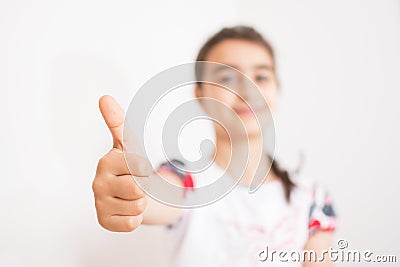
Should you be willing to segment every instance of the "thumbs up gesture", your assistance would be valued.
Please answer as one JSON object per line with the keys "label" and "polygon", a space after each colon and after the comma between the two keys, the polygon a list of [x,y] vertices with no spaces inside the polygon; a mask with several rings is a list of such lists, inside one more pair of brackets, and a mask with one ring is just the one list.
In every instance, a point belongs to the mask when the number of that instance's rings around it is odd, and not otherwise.
{"label": "thumbs up gesture", "polygon": [[96,173],[92,186],[95,198],[95,203],[98,220],[101,226],[108,230],[118,232],[130,232],[137,228],[143,222],[143,213],[147,206],[147,199],[145,194],[138,186],[132,178],[132,175],[146,179],[152,172],[151,165],[147,159],[139,156],[134,158],[132,163],[135,168],[131,168],[134,173],[130,173],[127,166],[124,158],[122,137],[124,118],[124,112],[118,103],[110,96],[103,96],[99,102],[100,111],[111,133],[113,140],[113,148],[99,160]]}

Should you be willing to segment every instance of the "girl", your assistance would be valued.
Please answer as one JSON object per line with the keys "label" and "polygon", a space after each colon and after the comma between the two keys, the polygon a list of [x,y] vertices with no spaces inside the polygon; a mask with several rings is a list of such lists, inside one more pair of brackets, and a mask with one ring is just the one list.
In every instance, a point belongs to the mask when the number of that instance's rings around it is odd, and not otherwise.
{"label": "girl", "polygon": [[[133,159],[134,173],[130,173],[125,163],[123,154],[122,133],[124,114],[120,106],[109,96],[103,96],[99,103],[102,114],[112,134],[114,142],[113,149],[100,159],[93,185],[98,221],[105,229],[118,232],[134,231],[140,224],[164,225],[169,237],[168,247],[171,257],[171,266],[331,266],[331,262],[324,251],[329,249],[335,227],[335,217],[330,201],[330,197],[321,189],[309,185],[280,168],[273,158],[263,152],[263,140],[261,131],[248,107],[243,104],[243,99],[233,96],[229,91],[202,83],[198,83],[194,92],[205,112],[211,109],[201,101],[205,97],[220,101],[236,112],[246,128],[247,135],[236,137],[238,141],[232,146],[228,135],[221,126],[215,124],[216,147],[214,157],[215,163],[204,173],[192,175],[183,172],[175,166],[185,164],[180,161],[163,163],[154,173],[145,158],[137,157]],[[230,28],[224,28],[209,39],[200,50],[196,61],[209,61],[231,66],[247,76],[254,82],[267,100],[272,113],[275,113],[279,92],[279,84],[275,69],[275,59],[272,47],[264,37],[251,27],[237,26]],[[215,177],[219,177],[225,170],[232,178],[241,175],[233,166],[237,163],[231,161],[231,151],[240,151],[246,149],[249,153],[249,162],[240,182],[228,195],[215,203],[198,209],[184,210],[164,205],[146,196],[133,180],[131,175],[142,177],[158,174],[169,181],[184,186],[195,186]],[[248,194],[248,186],[256,170],[267,178],[255,194]],[[229,83],[231,78],[227,76],[223,81]],[[306,250],[306,260],[302,259]]]}

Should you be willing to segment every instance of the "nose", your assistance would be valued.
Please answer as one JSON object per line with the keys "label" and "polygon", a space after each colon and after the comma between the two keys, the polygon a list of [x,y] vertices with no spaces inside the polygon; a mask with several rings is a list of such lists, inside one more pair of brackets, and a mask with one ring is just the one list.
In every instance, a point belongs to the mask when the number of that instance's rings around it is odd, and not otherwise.
{"label": "nose", "polygon": [[242,100],[242,99],[246,101],[247,102],[253,102],[259,98],[259,90],[255,83],[253,81],[246,77],[240,77],[240,79],[238,79],[238,83],[235,89],[236,94],[237,92],[237,97]]}

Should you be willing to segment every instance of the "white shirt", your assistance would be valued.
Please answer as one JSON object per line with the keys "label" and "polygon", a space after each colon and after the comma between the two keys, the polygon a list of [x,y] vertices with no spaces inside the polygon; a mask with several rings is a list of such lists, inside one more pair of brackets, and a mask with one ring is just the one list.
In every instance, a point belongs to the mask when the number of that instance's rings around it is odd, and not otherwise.
{"label": "white shirt", "polygon": [[[240,184],[233,189],[228,195],[216,202],[205,207],[184,210],[182,218],[166,229],[167,233],[167,248],[171,257],[171,266],[230,266],[302,266],[302,262],[281,262],[275,253],[272,263],[270,256],[265,263],[259,259],[259,254],[268,247],[269,254],[273,251],[295,251],[302,252],[309,235],[308,227],[310,211],[313,199],[312,187],[298,180],[295,181],[296,185],[291,194],[291,200],[289,204],[285,199],[283,185],[280,180],[265,182],[254,194],[248,194],[248,187]],[[223,170],[214,163],[206,172],[192,176],[195,187],[209,183]],[[266,254],[261,254],[261,258],[265,258]]]}

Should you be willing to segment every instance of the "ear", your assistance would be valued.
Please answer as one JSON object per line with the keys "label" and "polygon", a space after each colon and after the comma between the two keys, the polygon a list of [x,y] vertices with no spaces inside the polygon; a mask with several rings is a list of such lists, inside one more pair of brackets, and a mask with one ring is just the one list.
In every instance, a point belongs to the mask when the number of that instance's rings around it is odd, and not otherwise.
{"label": "ear", "polygon": [[203,96],[201,88],[200,89],[199,85],[196,85],[195,90],[195,97],[198,98],[199,101],[201,101],[200,97],[201,98]]}
{"label": "ear", "polygon": [[195,88],[195,89],[194,93],[197,100],[201,108],[205,111],[205,108],[203,104],[205,102],[201,101],[203,100],[203,91],[201,87],[197,84]]}

